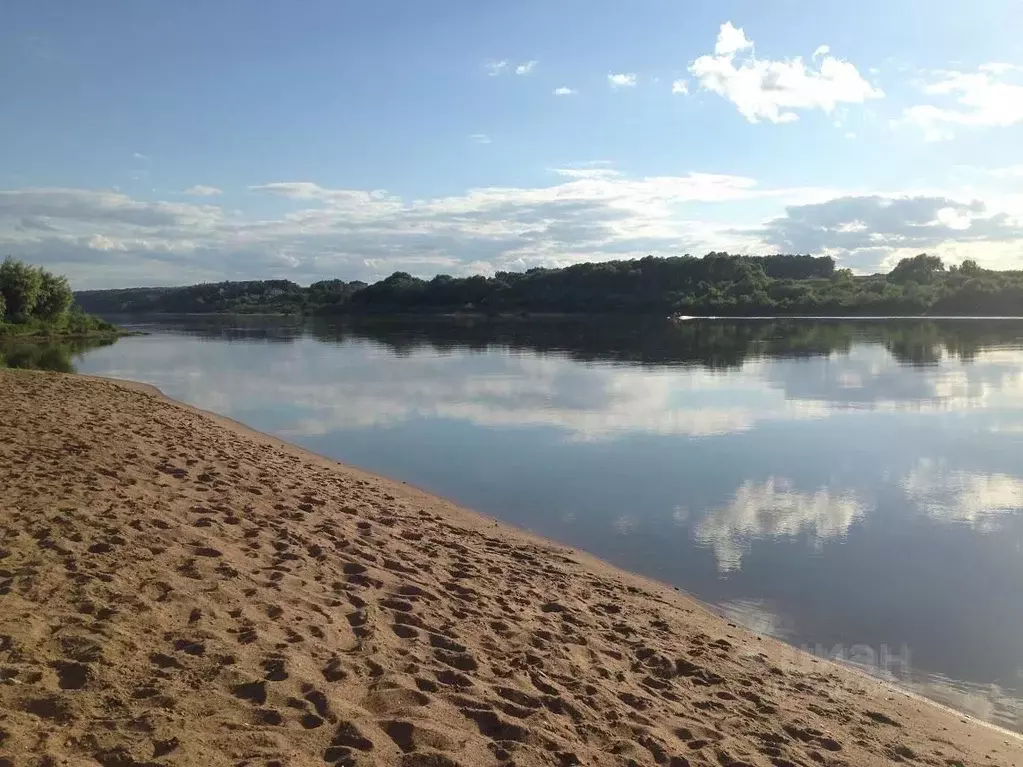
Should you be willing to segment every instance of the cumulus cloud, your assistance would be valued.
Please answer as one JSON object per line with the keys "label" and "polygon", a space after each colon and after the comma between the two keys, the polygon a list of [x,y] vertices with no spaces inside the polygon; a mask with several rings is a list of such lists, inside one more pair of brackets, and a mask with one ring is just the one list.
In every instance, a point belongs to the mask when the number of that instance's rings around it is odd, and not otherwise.
{"label": "cumulus cloud", "polygon": [[[939,336],[928,342],[905,348],[883,334],[872,331],[864,336],[861,343],[839,355],[808,357],[797,368],[776,359],[745,363],[744,372],[756,370],[761,380],[773,389],[784,393],[786,402],[809,406],[813,410],[863,410],[929,412],[949,412],[983,408],[1011,408],[1023,393],[1023,378],[1018,361],[1018,353],[1009,349],[990,348],[969,351],[970,365],[963,365],[963,355]],[[906,375],[906,364],[917,365],[911,377]]]}
{"label": "cumulus cloud", "polygon": [[637,76],[633,73],[612,73],[607,76],[609,85],[614,89],[629,87],[634,87],[637,83]]}
{"label": "cumulus cloud", "polygon": [[993,529],[998,515],[1017,512],[1023,505],[1023,478],[997,473],[989,474],[950,469],[945,463],[922,458],[918,464],[902,481],[902,488],[908,498],[924,512],[942,521],[957,522],[986,529]]}
{"label": "cumulus cloud", "polygon": [[740,51],[753,48],[753,42],[747,39],[743,29],[737,28],[729,21],[721,25],[715,47],[715,55],[722,56],[731,56]]}
{"label": "cumulus cloud", "polygon": [[934,80],[923,87],[923,94],[938,97],[940,103],[918,104],[904,110],[902,120],[919,127],[927,140],[935,141],[952,138],[957,128],[973,129],[1003,127],[1023,123],[1023,68],[1001,63],[990,63],[979,67],[975,72],[949,71],[936,72]]}
{"label": "cumulus cloud", "polygon": [[530,74],[534,70],[538,63],[536,60],[532,60],[519,64],[515,69],[515,74],[520,76]]}
{"label": "cumulus cloud", "polygon": [[824,487],[808,492],[796,490],[791,481],[785,478],[771,477],[762,482],[747,480],[736,491],[729,503],[708,513],[694,529],[694,537],[715,552],[719,570],[726,572],[738,570],[753,541],[762,538],[794,537],[807,534],[818,546],[826,539],[845,535],[855,520],[864,514],[865,507],[853,492],[836,493]]}
{"label": "cumulus cloud", "polygon": [[565,96],[574,95],[577,91],[569,87],[565,86],[561,86],[554,89],[553,94],[557,96]]}
{"label": "cumulus cloud", "polygon": [[678,95],[689,95],[689,85],[687,80],[683,79],[677,79],[672,84],[672,93]]}
{"label": "cumulus cloud", "polygon": [[783,216],[771,220],[755,232],[765,243],[782,252],[830,253],[846,265],[861,271],[872,271],[892,265],[897,258],[922,252],[947,250],[950,244],[961,250],[958,260],[969,257],[1003,268],[1009,264],[987,261],[982,245],[1001,243],[1018,249],[1023,242],[1023,220],[1004,211],[992,211],[980,200],[963,201],[941,196],[888,196],[873,195],[840,197],[823,202],[789,206]]}
{"label": "cumulus cloud", "polygon": [[[800,118],[796,110],[819,109],[829,113],[839,104],[864,102],[869,99],[880,98],[885,94],[864,79],[854,65],[831,55],[828,46],[817,47],[809,66],[800,57],[778,61],[756,58],[753,53],[754,43],[746,37],[744,30],[727,22],[721,26],[713,54],[701,56],[690,64],[689,70],[702,89],[714,92],[731,101],[748,121],[755,123],[765,120],[776,123],[792,122]],[[739,58],[745,50],[751,53]]]}
{"label": "cumulus cloud", "polygon": [[223,193],[221,189],[213,186],[203,185],[194,185],[184,190],[183,194],[187,195],[204,197],[221,195]]}

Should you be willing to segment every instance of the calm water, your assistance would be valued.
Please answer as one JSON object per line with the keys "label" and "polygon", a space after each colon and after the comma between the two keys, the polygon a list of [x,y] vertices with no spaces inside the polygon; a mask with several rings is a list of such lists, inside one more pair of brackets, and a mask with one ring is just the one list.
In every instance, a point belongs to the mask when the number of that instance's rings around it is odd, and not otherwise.
{"label": "calm water", "polygon": [[304,325],[283,320],[194,318],[143,323],[152,334],[83,353],[78,370],[154,383],[171,396],[240,420],[329,456],[413,483],[509,522],[588,550],[622,566],[677,585],[757,630],[870,667],[939,700],[1016,730],[1023,725],[1023,321],[737,321],[647,322],[377,323]]}

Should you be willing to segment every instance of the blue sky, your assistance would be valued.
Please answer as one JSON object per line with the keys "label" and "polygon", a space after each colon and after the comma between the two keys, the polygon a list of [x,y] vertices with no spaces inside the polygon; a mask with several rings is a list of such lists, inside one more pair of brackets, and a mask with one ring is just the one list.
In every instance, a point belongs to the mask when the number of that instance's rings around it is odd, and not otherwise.
{"label": "blue sky", "polygon": [[801,1],[687,2],[680,0],[333,1],[228,3],[69,1],[10,4],[0,29],[0,251],[62,270],[81,288],[264,277],[374,279],[400,269],[422,275],[478,273],[654,254],[811,252],[829,254],[858,272],[888,269],[899,257],[927,250],[954,262],[970,256],[989,266],[1023,268],[1023,27],[1015,0],[813,3]]}

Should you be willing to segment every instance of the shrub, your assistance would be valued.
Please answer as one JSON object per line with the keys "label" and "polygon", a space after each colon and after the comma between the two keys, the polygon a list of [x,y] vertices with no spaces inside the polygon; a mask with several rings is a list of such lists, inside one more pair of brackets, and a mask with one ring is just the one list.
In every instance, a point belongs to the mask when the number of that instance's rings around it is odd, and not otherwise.
{"label": "shrub", "polygon": [[73,295],[70,285],[65,277],[55,275],[45,270],[40,270],[41,285],[38,298],[34,307],[33,314],[40,319],[51,322],[59,318],[67,312],[73,301]]}
{"label": "shrub", "polygon": [[0,291],[5,301],[7,318],[14,321],[23,321],[29,317],[33,311],[40,295],[43,279],[41,270],[25,264],[8,256],[0,266]]}

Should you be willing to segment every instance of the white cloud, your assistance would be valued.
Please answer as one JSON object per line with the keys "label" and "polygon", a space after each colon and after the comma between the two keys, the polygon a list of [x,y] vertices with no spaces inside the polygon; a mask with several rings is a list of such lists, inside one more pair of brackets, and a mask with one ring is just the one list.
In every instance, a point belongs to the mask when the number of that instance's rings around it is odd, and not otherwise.
{"label": "white cloud", "polygon": [[486,134],[478,133],[476,134],[471,134],[469,137],[470,141],[477,144],[488,144],[492,143],[491,138]]}
{"label": "white cloud", "polygon": [[[342,377],[327,368],[320,368],[323,379],[273,383],[280,397],[283,385],[292,401],[302,403],[307,411],[282,428],[290,436],[323,434],[338,429],[396,425],[426,416],[437,417],[483,426],[536,425],[559,430],[566,440],[592,442],[618,438],[625,434],[653,434],[707,437],[743,431],[767,420],[818,417],[818,413],[790,407],[778,396],[775,408],[769,410],[706,402],[750,383],[741,377],[727,381],[697,366],[680,373],[673,370],[628,369],[611,366],[575,367],[558,358],[525,357],[512,353],[494,355],[485,374],[466,368],[466,360],[458,356],[439,356],[431,349],[413,349],[405,359],[405,375],[394,379],[388,364],[382,364],[370,349],[355,372]],[[247,394],[248,399],[273,399],[272,389],[256,380]]]}
{"label": "white cloud", "polygon": [[135,200],[120,192],[93,190],[54,188],[36,188],[32,189],[0,191],[0,221],[7,217],[33,216],[48,222],[83,222],[93,226],[105,223],[150,228],[183,226],[204,227],[211,225],[219,216],[219,209],[208,206],[165,202],[146,202]]}
{"label": "white cloud", "polygon": [[[815,410],[855,412],[870,411],[893,412],[897,411],[945,413],[975,409],[1011,408],[1023,393],[1023,373],[1020,369],[1017,351],[995,347],[981,350],[959,348],[950,336],[937,335],[925,342],[907,347],[892,342],[892,338],[876,329],[865,333],[860,344],[841,354],[808,358],[796,368],[771,359],[744,363],[743,372],[758,375],[760,380],[784,394],[785,402],[806,404]],[[914,365],[914,376],[906,377],[906,364]]]}
{"label": "white cloud", "polygon": [[522,76],[527,75],[533,72],[539,63],[537,60],[531,60],[520,63],[516,65],[511,64],[506,58],[501,60],[491,60],[484,63],[484,68],[488,76],[494,77],[513,72],[517,75]]}
{"label": "white cloud", "polygon": [[722,56],[731,56],[740,51],[753,48],[753,42],[747,39],[743,29],[734,27],[735,26],[729,21],[721,25],[715,48],[715,55]]}
{"label": "white cloud", "polygon": [[126,251],[127,247],[124,242],[118,239],[114,239],[100,234],[94,234],[87,240],[87,246],[91,249],[101,251]]}
{"label": "white cloud", "polygon": [[689,95],[689,88],[688,81],[684,79],[677,79],[672,84],[672,93],[678,95]]}
{"label": "white cloud", "polygon": [[918,464],[902,481],[902,487],[907,496],[926,513],[943,521],[958,522],[985,528],[993,527],[995,517],[1001,514],[1018,512],[1023,506],[1023,478],[997,473],[976,473],[959,470],[951,470],[943,463],[922,458]]}
{"label": "white cloud", "polygon": [[553,94],[557,96],[566,96],[573,95],[577,93],[577,91],[569,87],[565,86],[561,86],[553,90]]}
{"label": "white cloud", "polygon": [[989,174],[994,177],[999,178],[1018,178],[1023,177],[1023,164],[1010,166],[990,170]]}
{"label": "white cloud", "polygon": [[816,59],[828,55],[830,52],[830,46],[826,45],[821,45],[813,52],[813,58]]}
{"label": "white cloud", "polygon": [[626,87],[634,87],[637,83],[637,76],[633,73],[614,73],[607,76],[609,85],[614,89]]}
{"label": "white cloud", "polygon": [[736,54],[754,48],[743,32],[727,22],[721,26],[713,55],[703,55],[691,63],[689,70],[703,89],[714,92],[731,101],[748,121],[755,123],[764,120],[776,123],[792,122],[800,118],[795,110],[819,109],[829,113],[842,103],[859,103],[884,96],[883,92],[866,81],[853,64],[831,56],[827,46],[819,46],[809,67],[800,57],[779,61],[757,59],[752,53],[737,62]]}
{"label": "white cloud", "polygon": [[952,138],[957,128],[975,129],[1005,127],[1023,122],[1023,79],[1018,68],[1008,64],[994,63],[980,66],[976,72],[944,71],[935,73],[936,79],[923,87],[923,94],[943,99],[941,104],[920,104],[904,109],[902,120],[921,128],[927,140],[933,141]]}
{"label": "white cloud", "polygon": [[490,76],[497,76],[507,71],[509,64],[507,60],[493,60],[491,61],[485,62],[484,67],[489,77]]}
{"label": "white cloud", "polygon": [[605,167],[595,166],[597,167],[561,168],[553,169],[553,172],[562,177],[576,179],[600,179],[618,177],[622,175],[619,171]]}
{"label": "white cloud", "polygon": [[761,538],[793,537],[807,533],[817,545],[827,539],[845,535],[854,521],[864,513],[864,506],[853,492],[836,493],[824,487],[810,493],[795,490],[792,482],[784,478],[771,477],[762,482],[744,481],[727,505],[709,512],[694,529],[694,538],[714,550],[719,570],[727,572],[739,569],[743,556],[748,553],[752,542]]}
{"label": "white cloud", "polygon": [[183,194],[193,196],[217,196],[222,194],[222,189],[213,186],[203,185],[194,185],[183,191]]}
{"label": "white cloud", "polygon": [[[958,256],[950,259],[957,262],[967,257],[975,258],[984,265],[1001,268],[1020,267],[1020,248],[1023,244],[1023,211],[991,210],[985,202],[975,199],[960,200],[934,195],[911,195],[903,196],[866,195],[839,197],[817,203],[789,206],[784,216],[770,220],[755,232],[765,243],[781,252],[800,253],[827,253],[854,270],[870,272],[892,266],[897,259],[926,251],[941,255],[950,248],[959,250]],[[1009,253],[992,256],[985,253],[985,246],[1002,244]],[[1013,250],[1016,257],[1008,257]]]}
{"label": "white cloud", "polygon": [[133,158],[137,160],[142,160],[144,161],[150,159],[147,155],[137,152],[133,152]]}

